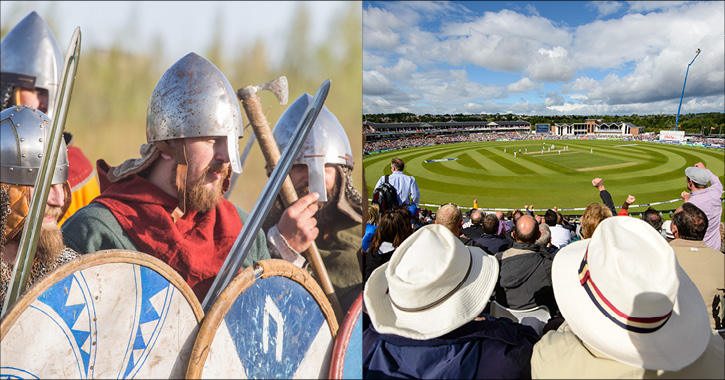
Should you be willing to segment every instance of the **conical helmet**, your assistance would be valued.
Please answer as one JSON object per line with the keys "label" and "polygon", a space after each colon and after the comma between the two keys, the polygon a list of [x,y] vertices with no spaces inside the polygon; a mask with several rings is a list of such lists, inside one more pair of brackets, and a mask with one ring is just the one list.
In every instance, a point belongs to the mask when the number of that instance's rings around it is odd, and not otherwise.
{"label": "conical helmet", "polygon": [[166,140],[207,136],[226,136],[231,167],[234,172],[241,173],[241,165],[239,160],[238,141],[242,136],[242,117],[240,105],[233,88],[221,71],[209,61],[194,53],[190,53],[179,60],[166,71],[153,90],[148,106],[146,126],[147,142],[151,143]]}
{"label": "conical helmet", "polygon": [[[49,136],[51,124],[50,120],[45,114],[34,108],[26,106],[14,106],[3,110],[0,114],[0,182],[8,184],[34,186],[36,181],[43,157],[46,140]],[[68,160],[65,142],[61,140],[61,145],[51,183],[56,184],[67,182],[68,177]]]}
{"label": "conical helmet", "polygon": [[[354,165],[349,140],[343,127],[332,112],[323,106],[304,144],[296,158],[293,164],[306,164],[308,169],[309,192],[317,192],[322,195],[326,193],[325,178],[325,163],[347,165],[352,169]],[[274,127],[273,135],[281,153],[285,150],[294,131],[308,106],[314,98],[305,92],[293,102],[284,112]]]}
{"label": "conical helmet", "polygon": [[[12,78],[22,77],[23,79],[34,78],[34,83],[20,86],[32,89],[44,89],[48,91],[48,108],[46,114],[53,115],[56,106],[54,103],[63,66],[63,60],[60,48],[52,32],[46,23],[37,13],[33,11],[8,32],[0,43],[0,68],[4,83]],[[14,86],[22,83],[13,83]]]}

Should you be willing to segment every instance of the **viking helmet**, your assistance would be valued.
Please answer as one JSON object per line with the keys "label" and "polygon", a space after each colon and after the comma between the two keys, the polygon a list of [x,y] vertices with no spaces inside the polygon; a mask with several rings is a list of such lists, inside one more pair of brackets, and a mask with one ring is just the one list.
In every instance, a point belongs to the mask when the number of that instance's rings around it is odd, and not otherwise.
{"label": "viking helmet", "polygon": [[[29,187],[34,186],[40,169],[47,140],[50,136],[51,121],[45,114],[34,108],[26,106],[13,106],[0,112],[0,185],[9,193],[11,210],[5,228],[7,241],[11,239],[19,233],[22,229],[30,207],[30,196]],[[71,198],[71,190],[68,181],[68,160],[65,142],[61,139],[61,145],[50,184],[63,184],[64,194],[64,201],[58,221],[66,212],[70,206]]]}
{"label": "viking helmet", "polygon": [[8,32],[0,43],[0,69],[2,73],[2,88],[8,85],[33,89],[44,89],[48,91],[48,105],[47,114],[52,115],[55,110],[55,99],[58,88],[63,65],[63,60],[60,48],[52,32],[46,23],[37,13],[33,11]]}
{"label": "viking helmet", "polygon": [[[325,163],[346,165],[352,169],[354,165],[349,141],[344,129],[333,113],[323,106],[304,144],[296,158],[293,164],[305,164],[308,168],[309,192],[319,192],[322,201],[324,201],[326,192],[325,179]],[[286,109],[277,122],[273,131],[274,138],[281,152],[285,150],[293,133],[309,104],[313,101],[313,97],[305,93],[299,97]]]}
{"label": "viking helmet", "polygon": [[[49,136],[51,121],[45,114],[34,108],[26,106],[14,106],[0,112],[0,182],[8,184],[34,186],[42,161],[46,140]],[[52,178],[52,184],[65,183],[68,178],[68,160],[65,142],[61,141],[61,146]]]}
{"label": "viking helmet", "polygon": [[146,128],[147,142],[152,143],[173,139],[209,136],[226,136],[231,168],[237,174],[242,172],[238,149],[239,140],[242,136],[242,120],[241,109],[233,88],[221,71],[209,61],[194,53],[190,53],[179,60],[166,71],[153,90],[148,106]]}

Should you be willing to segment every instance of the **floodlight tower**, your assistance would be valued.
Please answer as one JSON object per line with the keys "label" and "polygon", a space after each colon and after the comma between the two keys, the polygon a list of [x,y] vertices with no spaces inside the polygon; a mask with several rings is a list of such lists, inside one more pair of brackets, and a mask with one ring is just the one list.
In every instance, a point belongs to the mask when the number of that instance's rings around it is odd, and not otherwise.
{"label": "floodlight tower", "polygon": [[687,76],[688,75],[690,66],[701,52],[701,51],[700,47],[696,50],[696,54],[692,61],[688,64],[685,79],[683,84],[683,88],[676,118],[675,130],[677,130],[679,122],[679,116],[683,98]]}

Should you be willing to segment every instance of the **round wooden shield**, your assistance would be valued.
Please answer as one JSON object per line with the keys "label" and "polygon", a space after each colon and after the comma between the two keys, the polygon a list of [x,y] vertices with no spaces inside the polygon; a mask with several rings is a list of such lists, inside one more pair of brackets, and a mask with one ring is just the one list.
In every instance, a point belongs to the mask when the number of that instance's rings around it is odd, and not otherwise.
{"label": "round wooden shield", "polygon": [[8,311],[0,323],[0,378],[182,378],[185,372],[203,313],[199,302],[186,282],[170,266],[149,255],[129,250],[108,250],[84,255],[63,265],[29,288]]}
{"label": "round wooden shield", "polygon": [[316,281],[304,270],[283,260],[270,259],[258,262],[254,270],[250,266],[241,273],[224,289],[207,314],[201,326],[194,346],[185,378],[325,378],[328,374],[331,355],[338,326],[332,307]]}
{"label": "round wooden shield", "polygon": [[329,375],[329,379],[362,379],[362,317],[363,294],[361,292],[348,311],[337,335],[332,355],[332,360]]}

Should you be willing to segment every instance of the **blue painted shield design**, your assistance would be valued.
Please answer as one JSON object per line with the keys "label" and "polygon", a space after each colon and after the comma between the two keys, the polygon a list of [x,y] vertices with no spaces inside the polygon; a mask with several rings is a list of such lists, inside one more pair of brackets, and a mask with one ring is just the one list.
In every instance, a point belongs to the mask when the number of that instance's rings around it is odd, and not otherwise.
{"label": "blue painted shield design", "polygon": [[258,262],[255,269],[247,268],[230,283],[215,302],[203,322],[193,349],[186,378],[327,378],[334,341],[338,326],[330,304],[320,287],[307,272],[285,261],[272,259]]}
{"label": "blue painted shield design", "polygon": [[108,250],[85,255],[58,268],[27,291],[8,312],[1,323],[0,378],[174,378],[183,377],[203,313],[200,304],[187,284],[173,269],[154,257],[138,252],[123,250]]}

